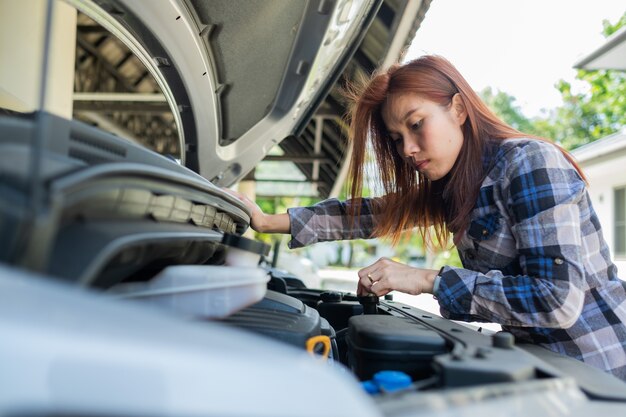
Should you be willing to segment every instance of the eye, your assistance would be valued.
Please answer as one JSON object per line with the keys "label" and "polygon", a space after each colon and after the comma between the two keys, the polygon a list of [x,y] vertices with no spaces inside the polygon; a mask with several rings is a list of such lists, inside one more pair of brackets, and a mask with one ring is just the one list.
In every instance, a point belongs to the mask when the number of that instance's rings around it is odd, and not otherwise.
{"label": "eye", "polygon": [[422,120],[420,120],[415,122],[410,126],[411,130],[418,130],[422,125]]}

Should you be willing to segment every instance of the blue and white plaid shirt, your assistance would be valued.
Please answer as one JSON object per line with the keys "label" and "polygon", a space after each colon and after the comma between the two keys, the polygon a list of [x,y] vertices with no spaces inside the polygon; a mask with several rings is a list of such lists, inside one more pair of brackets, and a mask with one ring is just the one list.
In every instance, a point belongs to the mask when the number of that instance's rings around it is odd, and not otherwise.
{"label": "blue and white plaid shirt", "polygon": [[[544,142],[528,139],[510,139],[496,143],[486,161],[487,175],[483,183],[467,229],[458,241],[457,247],[464,268],[443,267],[436,294],[443,316],[454,320],[495,322],[515,335],[518,341],[539,344],[551,350],[578,359],[626,380],[626,285],[619,279],[583,181],[575,169],[556,147]],[[367,199],[363,199],[361,215],[355,230],[347,212],[348,203],[330,199],[310,207],[289,209],[292,237],[290,247],[300,247],[321,241],[371,237],[375,218]]]}

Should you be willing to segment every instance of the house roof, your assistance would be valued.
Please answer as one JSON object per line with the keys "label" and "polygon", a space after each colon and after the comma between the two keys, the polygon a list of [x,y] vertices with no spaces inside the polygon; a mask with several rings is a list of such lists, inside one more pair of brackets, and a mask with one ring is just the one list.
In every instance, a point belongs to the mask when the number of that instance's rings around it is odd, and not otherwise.
{"label": "house roof", "polygon": [[624,130],[585,145],[572,151],[572,155],[581,163],[585,164],[589,164],[602,157],[609,155],[613,155],[617,156],[626,150],[626,129]]}
{"label": "house roof", "polygon": [[590,70],[609,69],[626,70],[626,25],[607,38],[604,44],[578,61],[574,65],[575,68]]}

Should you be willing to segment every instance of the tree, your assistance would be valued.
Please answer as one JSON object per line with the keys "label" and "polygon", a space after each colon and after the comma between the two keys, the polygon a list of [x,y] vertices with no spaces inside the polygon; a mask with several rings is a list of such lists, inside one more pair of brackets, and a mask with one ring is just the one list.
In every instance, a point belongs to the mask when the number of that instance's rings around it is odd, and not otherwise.
{"label": "tree", "polygon": [[485,87],[479,94],[483,100],[498,117],[514,128],[523,132],[532,133],[534,129],[532,122],[525,116],[523,114],[519,106],[515,104],[516,98],[505,92],[499,91],[497,90],[494,92],[491,87]]}
{"label": "tree", "polygon": [[[530,119],[524,116],[514,97],[504,92],[498,91],[494,92],[489,86],[479,93],[488,106],[504,121],[520,131],[554,140],[566,148],[570,150],[609,135],[618,131],[626,125],[626,73],[612,70],[600,70],[594,71],[578,70],[576,78],[584,87],[582,91],[575,91],[571,83],[564,80],[558,81],[555,86],[561,94],[564,104],[550,111],[547,116]],[[614,25],[605,19],[603,23],[603,34],[608,37],[626,24],[626,12]]]}
{"label": "tree", "polygon": [[[572,149],[614,133],[626,125],[626,73],[620,71],[606,70],[578,70],[576,79],[582,82],[585,87],[582,92],[575,92],[570,83],[561,79],[555,86],[561,93],[564,105],[551,111],[547,118],[533,120],[535,132],[542,136],[550,137],[568,149]],[[603,35],[608,37],[626,24],[626,13],[613,25],[606,19],[603,23]]]}

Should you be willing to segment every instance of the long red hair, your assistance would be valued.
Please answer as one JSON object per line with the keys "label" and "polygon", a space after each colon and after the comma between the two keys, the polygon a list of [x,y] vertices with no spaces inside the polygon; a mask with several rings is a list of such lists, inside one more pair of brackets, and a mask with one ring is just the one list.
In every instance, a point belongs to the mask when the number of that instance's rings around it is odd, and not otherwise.
{"label": "long red hair", "polygon": [[[350,168],[350,197],[357,200],[362,198],[365,163],[368,141],[372,147],[377,165],[377,175],[375,179],[383,192],[384,197],[373,200],[374,210],[377,214],[374,236],[390,237],[394,244],[398,242],[403,232],[414,227],[419,227],[419,231],[427,244],[432,244],[432,231],[440,245],[445,245],[451,233],[462,232],[467,226],[467,221],[476,201],[481,184],[485,176],[482,159],[488,140],[528,137],[553,143],[521,132],[499,119],[485,104],[453,65],[443,57],[428,54],[403,65],[396,64],[385,70],[374,73],[370,79],[363,81],[360,86],[348,86],[347,95],[352,105],[350,116],[350,134],[353,150]],[[454,95],[459,94],[468,116],[462,127],[464,139],[460,153],[451,171],[443,180],[430,181],[406,162],[388,136],[382,116],[382,109],[389,95],[407,93],[415,93],[442,106],[450,106]],[[582,171],[568,152],[559,148],[584,178]],[[358,218],[360,204],[353,204],[352,219]]]}

